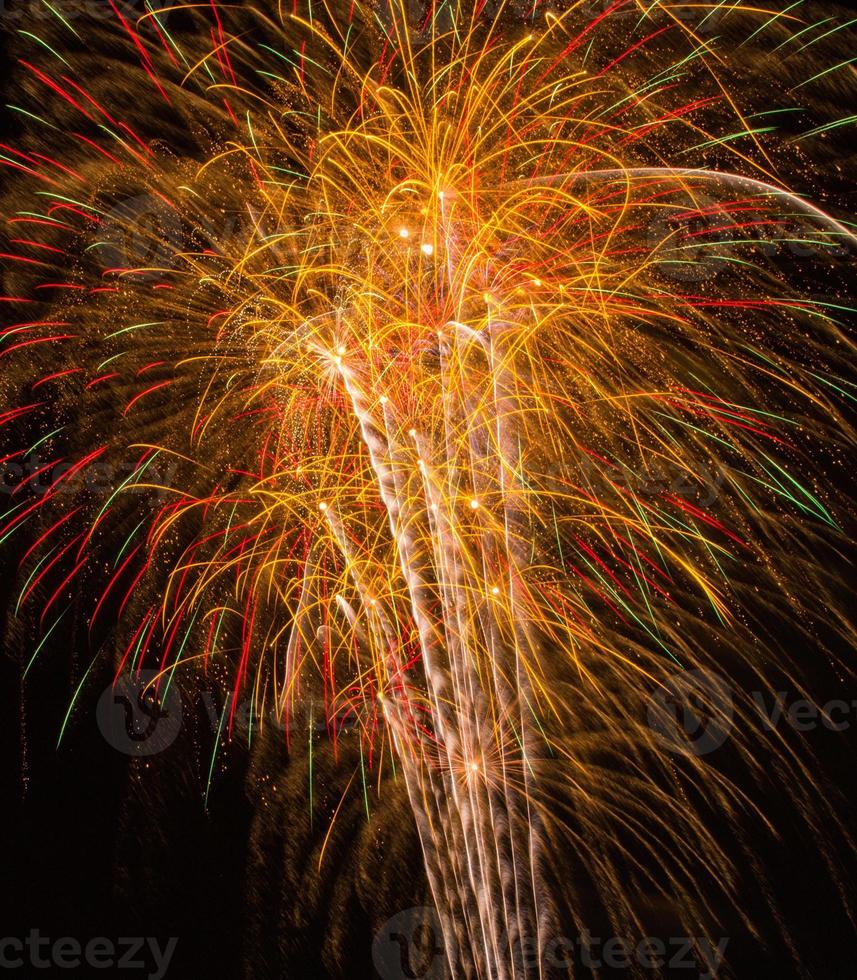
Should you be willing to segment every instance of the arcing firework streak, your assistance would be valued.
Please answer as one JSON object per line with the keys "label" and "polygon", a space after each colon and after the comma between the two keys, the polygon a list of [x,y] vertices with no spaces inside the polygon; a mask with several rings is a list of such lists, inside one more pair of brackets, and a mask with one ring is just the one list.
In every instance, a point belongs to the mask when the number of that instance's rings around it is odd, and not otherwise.
{"label": "arcing firework streak", "polygon": [[[538,12],[523,25],[512,10],[449,3],[411,24],[408,11],[318,5],[271,14],[206,3],[114,15],[90,36],[59,9],[43,36],[25,30],[21,149],[5,148],[2,162],[15,172],[15,210],[8,220],[8,321],[1,335],[9,464],[29,467],[12,486],[0,539],[25,539],[18,609],[35,608],[45,633],[81,613],[97,638],[118,622],[117,671],[156,666],[164,682],[184,663],[230,672],[231,684],[289,715],[300,698],[323,699],[326,715],[351,718],[372,769],[391,752],[404,773],[455,976],[525,976],[514,950],[529,936],[542,948],[552,910],[542,866],[559,839],[581,857],[616,921],[634,919],[635,882],[669,893],[689,922],[698,921],[715,890],[734,898],[728,859],[680,780],[727,818],[753,807],[726,779],[691,755],[681,778],[640,708],[646,696],[679,667],[756,670],[756,652],[738,611],[757,582],[767,611],[787,616],[798,607],[788,576],[823,595],[824,575],[809,560],[816,536],[835,526],[834,503],[812,480],[814,450],[850,438],[837,406],[848,385],[834,372],[845,302],[802,296],[800,279],[781,274],[798,244],[808,268],[827,267],[856,243],[848,227],[779,186],[765,111],[745,118],[729,90],[729,58],[703,26],[714,15],[779,42],[798,27],[796,14],[768,10],[748,22],[723,4],[702,8],[694,25],[681,7],[618,0],[598,11]],[[751,770],[753,722],[738,709],[736,748]],[[675,855],[659,884],[645,870],[651,853]],[[116,51],[109,79],[92,80],[107,43]],[[802,787],[813,784],[806,764],[790,759]],[[72,596],[95,596],[84,614]]]}

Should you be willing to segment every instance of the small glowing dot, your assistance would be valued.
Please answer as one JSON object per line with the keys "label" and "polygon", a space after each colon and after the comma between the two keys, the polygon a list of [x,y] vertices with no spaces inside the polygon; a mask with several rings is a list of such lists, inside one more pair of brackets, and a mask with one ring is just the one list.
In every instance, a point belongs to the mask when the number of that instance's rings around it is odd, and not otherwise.
{"label": "small glowing dot", "polygon": [[492,587],[491,592],[493,595],[497,595],[500,591],[499,587],[495,585],[495,586]]}
{"label": "small glowing dot", "polygon": [[542,281],[539,279],[533,279],[532,281],[532,285],[537,288],[542,286]]}
{"label": "small glowing dot", "polygon": [[435,502],[431,504],[431,509],[433,512],[437,512],[438,508],[438,506]]}
{"label": "small glowing dot", "polygon": [[341,345],[336,350],[337,355],[341,356],[345,355],[346,351],[345,347]]}
{"label": "small glowing dot", "polygon": [[408,433],[410,437],[415,438],[417,434],[416,430],[413,428],[411,428]]}
{"label": "small glowing dot", "polygon": [[430,243],[423,243],[421,246],[421,251],[427,256],[431,256],[434,251],[434,246]]}
{"label": "small glowing dot", "polygon": [[325,512],[328,508],[328,504],[325,502],[320,502],[318,506],[320,511]]}
{"label": "small glowing dot", "polygon": [[387,404],[388,400],[387,396],[383,395],[381,395],[379,399],[380,403],[383,405]]}
{"label": "small glowing dot", "polygon": [[478,772],[479,768],[479,764],[475,762],[471,762],[470,767],[471,771],[476,772]]}
{"label": "small glowing dot", "polygon": [[476,498],[472,498],[470,501],[470,505],[471,509],[476,510],[479,506],[479,502]]}
{"label": "small glowing dot", "polygon": [[404,227],[399,230],[399,236],[403,239],[409,238],[410,233],[407,228]]}
{"label": "small glowing dot", "polygon": [[442,190],[438,192],[438,196],[440,200],[443,200],[445,195],[443,190]]}

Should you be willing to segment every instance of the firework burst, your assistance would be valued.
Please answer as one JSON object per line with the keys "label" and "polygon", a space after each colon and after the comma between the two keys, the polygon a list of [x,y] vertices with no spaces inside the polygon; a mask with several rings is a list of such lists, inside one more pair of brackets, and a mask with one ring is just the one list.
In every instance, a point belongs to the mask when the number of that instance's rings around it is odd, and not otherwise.
{"label": "firework burst", "polygon": [[[638,890],[667,894],[689,924],[705,921],[715,893],[736,902],[733,868],[706,815],[735,820],[759,808],[724,775],[694,754],[677,755],[645,718],[645,700],[679,669],[713,669],[743,690],[768,658],[754,637],[754,617],[777,615],[809,629],[797,590],[833,595],[812,551],[837,533],[839,503],[816,477],[852,439],[844,417],[847,304],[837,277],[856,240],[849,226],[788,191],[778,176],[788,149],[772,136],[774,111],[737,98],[727,52],[711,31],[713,17],[727,38],[767,37],[773,50],[825,32],[786,10],[616,2],[594,11],[578,3],[563,11],[450,4],[416,14],[403,7],[239,9],[215,3],[148,8],[133,18],[115,5],[89,44],[81,24],[55,12],[21,43],[21,148],[4,148],[16,202],[7,222],[7,319],[3,329],[5,462],[18,468],[0,538],[21,541],[19,605],[49,634],[77,616],[114,652],[117,672],[155,667],[162,686],[183,669],[207,670],[287,718],[308,701],[360,731],[362,776],[393,763],[406,784],[455,976],[513,978],[528,974],[513,952],[529,936],[542,949],[560,896],[546,884],[545,867],[558,848],[573,850],[615,922],[634,921]],[[756,773],[758,723],[736,695],[732,745],[743,767]],[[794,774],[796,807],[815,828],[810,764],[783,746],[777,760]],[[109,84],[91,80],[106,43],[118,50]],[[696,691],[720,722],[726,710],[717,690]],[[810,273],[832,282],[823,298],[801,290]]]}

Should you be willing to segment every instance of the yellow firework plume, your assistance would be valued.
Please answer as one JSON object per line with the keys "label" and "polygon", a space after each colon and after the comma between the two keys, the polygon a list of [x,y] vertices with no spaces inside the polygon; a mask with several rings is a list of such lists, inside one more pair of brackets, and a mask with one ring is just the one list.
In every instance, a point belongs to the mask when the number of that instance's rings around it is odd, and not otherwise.
{"label": "yellow firework plume", "polygon": [[[116,669],[156,667],[161,686],[184,664],[207,668],[290,718],[299,702],[323,701],[326,716],[359,729],[363,775],[392,759],[405,780],[455,976],[519,978],[530,971],[514,952],[528,938],[542,951],[562,897],[544,872],[557,850],[573,851],[614,922],[637,921],[636,892],[648,888],[670,897],[688,924],[707,922],[716,895],[736,902],[734,870],[709,817],[730,823],[759,809],[722,771],[668,736],[669,700],[691,693],[716,740],[730,729],[739,766],[756,775],[768,764],[756,751],[760,726],[742,692],[764,683],[766,657],[753,635],[760,614],[804,624],[797,591],[829,596],[834,590],[812,552],[838,532],[837,499],[813,475],[852,439],[843,417],[846,303],[835,271],[857,242],[848,226],[786,189],[769,110],[741,111],[726,51],[708,29],[725,15],[744,38],[763,32],[782,47],[802,26],[791,12],[619,1],[592,11],[579,2],[563,12],[448,3],[427,11],[318,4],[268,14],[207,3],[148,10],[134,20],[118,7],[97,35],[125,45],[136,94],[90,82],[81,31],[60,15],[22,61],[30,142],[4,157],[19,183],[9,224],[10,308],[24,311],[1,334],[10,380],[1,422],[25,433],[6,461],[45,460],[17,481],[1,535],[33,534],[21,566],[21,608],[34,603],[46,632],[60,625],[76,588],[96,595],[88,620],[96,637],[116,621]],[[815,828],[810,764],[783,744],[775,758],[793,773],[798,811]],[[804,295],[803,280],[820,274],[833,283],[824,297]]]}

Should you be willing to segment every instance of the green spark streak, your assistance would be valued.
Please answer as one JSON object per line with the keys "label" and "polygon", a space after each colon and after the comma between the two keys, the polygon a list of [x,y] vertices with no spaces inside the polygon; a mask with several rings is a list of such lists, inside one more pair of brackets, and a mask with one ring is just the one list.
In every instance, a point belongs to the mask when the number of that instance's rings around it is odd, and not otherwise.
{"label": "green spark streak", "polygon": [[207,778],[206,788],[204,796],[204,806],[207,810],[214,768],[218,749],[222,735],[223,724],[227,714],[228,701],[224,706],[222,710],[214,745],[212,752]]}
{"label": "green spark streak", "polygon": [[150,613],[144,621],[145,625],[141,628],[132,658],[131,663],[131,668],[132,670],[136,669],[137,662],[149,625],[154,617],[155,613]]}
{"label": "green spark streak", "polygon": [[213,651],[216,647],[217,642],[224,618],[227,611],[225,607],[221,612],[218,623],[213,636],[211,648]]}
{"label": "green spark streak", "polygon": [[721,8],[726,4],[726,0],[721,0],[700,22],[696,28],[697,32],[711,17],[716,15]]}
{"label": "green spark streak", "polygon": [[[738,471],[747,479],[763,487],[775,496],[787,499],[805,515],[815,516],[819,516],[816,510],[808,506],[800,501],[785,488],[772,474],[768,474],[774,482],[774,484],[768,482],[752,474],[745,471]],[[760,513],[759,508],[747,498],[745,498],[752,507],[755,512]]]}
{"label": "green spark streak", "polygon": [[759,118],[771,115],[775,115],[785,113],[805,111],[803,106],[796,106],[794,107],[790,107],[763,111],[761,112],[755,113],[747,117],[749,119]]}
{"label": "green spark streak", "polygon": [[308,180],[308,175],[304,173],[280,166],[270,165],[269,169],[274,171],[288,174],[302,180]]}
{"label": "green spark streak", "polygon": [[562,546],[556,513],[553,503],[552,506],[552,514],[559,554],[564,571],[567,571]]}
{"label": "green spark streak", "polygon": [[796,2],[776,13],[738,45],[739,47],[751,40],[773,23],[793,9],[803,3],[803,0],[796,0]]}
{"label": "green spark streak", "polygon": [[192,628],[199,613],[199,607],[198,607],[189,624],[181,644],[177,652],[173,669],[170,673],[170,677],[166,688],[165,689],[165,693],[168,691],[174,675],[175,667],[177,667],[182,655],[184,649],[190,636]]}
{"label": "green spark streak", "polygon": [[15,616],[19,612],[23,596],[25,595],[30,583],[35,576],[42,565],[60,546],[59,542],[39,560],[24,584],[19,595],[15,610]]}
{"label": "green spark streak", "polygon": [[69,605],[61,612],[59,616],[42,638],[36,648],[34,653],[23,672],[23,676],[25,679],[29,671],[39,654],[42,648],[62,618],[72,606]]}
{"label": "green spark streak", "polygon": [[287,56],[266,44],[260,43],[258,46],[268,51],[287,63],[291,67],[298,69],[299,67],[296,63],[292,62]]}
{"label": "green spark streak", "polygon": [[367,821],[371,819],[371,815],[369,807],[368,793],[367,789],[365,768],[364,763],[363,742],[361,737],[360,742],[360,762],[361,776],[363,789],[364,803],[367,819]]}
{"label": "green spark streak", "polygon": [[[29,328],[25,326],[21,326],[14,329],[8,329],[5,333],[0,343],[4,343],[8,340],[12,339],[15,335],[26,332]],[[0,158],[7,159],[1,155]]]}
{"label": "green spark streak", "polygon": [[[843,388],[839,386],[829,379],[814,373],[810,375],[820,382],[832,388],[844,397],[852,401],[857,401],[854,394],[847,391]],[[846,380],[841,383],[848,383]]]}
{"label": "green spark streak", "polygon": [[6,107],[22,114],[37,121],[42,124],[56,130],[59,128],[44,119],[22,108],[12,104],[6,104]]}
{"label": "green spark streak", "polygon": [[142,323],[131,325],[113,332],[104,337],[105,341],[125,333],[138,329],[161,325],[167,325],[168,321],[156,321],[158,322]]}
{"label": "green spark streak", "polygon": [[[857,18],[838,25],[821,35],[807,42],[794,52],[792,53],[796,54],[808,47],[813,45],[818,42],[837,32],[853,25],[857,23]],[[819,24],[824,22],[822,20]],[[815,26],[819,25],[811,25]]]}
{"label": "green spark streak", "polygon": [[674,422],[691,429],[698,433],[711,439],[721,444],[729,449],[735,449],[734,445],[728,441],[706,430],[696,426],[687,421],[666,413],[655,411],[653,414],[669,419]]}
{"label": "green spark streak", "polygon": [[665,79],[660,78],[670,72],[676,72],[687,64],[705,55],[707,48],[706,44],[701,44],[681,60],[676,63],[652,76],[652,83],[646,86],[646,89],[657,80],[659,85],[673,78],[679,77],[678,73],[671,75]]}
{"label": "green spark streak", "polygon": [[140,157],[139,151],[136,150],[129,145],[122,137],[107,126],[103,124],[99,124],[99,128],[105,132],[114,139],[130,154],[138,158]]}
{"label": "green spark streak", "polygon": [[822,71],[793,87],[790,91],[794,91],[814,81],[842,68],[850,65],[857,61],[857,57],[854,57]]}
{"label": "green spark streak", "polygon": [[633,568],[635,579],[649,614],[649,619],[658,636],[660,636],[660,631],[658,623],[650,603],[649,598],[651,590],[649,584],[646,580],[642,569],[642,565],[636,547],[631,539],[632,548],[634,555],[637,567]]}
{"label": "green spark streak", "polygon": [[270,78],[275,79],[285,84],[288,84],[287,80],[282,76],[278,75],[274,73],[257,69],[256,71],[259,75]]}
{"label": "green spark streak", "polygon": [[127,351],[123,351],[109,357],[98,365],[95,371],[101,371],[107,364],[129,352]]}
{"label": "green spark streak", "polygon": [[853,115],[833,122],[822,125],[808,131],[800,135],[797,139],[808,137],[832,130],[842,126],[857,122],[857,115]]}
{"label": "green spark streak", "polygon": [[31,455],[37,448],[53,436],[64,430],[67,426],[60,426],[60,427],[47,434],[39,439],[26,451],[24,455],[27,456]]}
{"label": "green spark streak", "polygon": [[35,191],[36,196],[44,196],[48,197],[52,200],[60,200],[66,203],[72,204],[76,206],[106,217],[106,212],[101,210],[90,204],[50,191]]}
{"label": "green spark streak", "polygon": [[113,568],[116,569],[121,558],[130,543],[140,528],[147,519],[145,516],[137,525],[131,533],[126,539],[115,559],[113,564]]}
{"label": "green spark streak", "polygon": [[256,710],[256,687],[254,686],[252,690],[249,716],[248,735],[248,747],[252,746],[253,728]]}
{"label": "green spark streak", "polygon": [[70,703],[62,724],[56,746],[59,749],[69,720],[74,707],[92,668],[100,657],[98,653],[88,667],[76,689]]}
{"label": "green spark streak", "polygon": [[804,487],[782,467],[764,453],[761,453],[763,457],[797,489],[801,493],[814,504],[820,517],[831,526],[836,528],[837,526],[829,513],[819,500]]}
{"label": "green spark streak", "polygon": [[308,769],[309,793],[309,806],[310,826],[313,827],[313,729],[312,706],[311,703],[309,715],[309,726],[308,749],[309,758]]}
{"label": "green spark streak", "polygon": [[42,0],[42,3],[66,26],[76,37],[80,38],[80,34],[75,29],[60,12],[56,10],[54,6],[46,0]]}
{"label": "green spark streak", "polygon": [[744,137],[773,131],[777,128],[775,126],[747,129],[701,143],[682,151],[683,154],[696,150],[709,147],[716,145],[720,145],[740,139]]}
{"label": "green spark streak", "polygon": [[29,37],[47,50],[66,65],[67,67],[71,68],[69,62],[65,59],[48,44],[37,36],[25,30],[19,30],[18,33],[24,36]]}
{"label": "green spark streak", "polygon": [[95,519],[92,526],[95,527],[118,494],[135,478],[139,479],[152,462],[159,456],[161,450],[156,450],[150,458],[144,464],[129,475],[111,495],[99,512]]}
{"label": "green spark streak", "polygon": [[792,43],[804,34],[826,23],[830,22],[833,18],[830,16],[819,21],[804,28],[788,38],[775,48],[772,50],[775,52],[779,50],[786,45]]}
{"label": "green spark streak", "polygon": [[307,56],[305,53],[302,54],[296,50],[292,49],[297,56],[302,57],[304,61],[308,62],[316,67],[330,77],[333,77],[330,71],[329,71],[320,64]]}
{"label": "green spark streak", "polygon": [[[17,531],[25,524],[29,522],[35,515],[31,514],[13,527],[0,539],[0,544],[2,544],[13,534]],[[4,517],[14,512],[15,509],[19,509],[24,503],[18,505],[18,507],[4,513]]]}
{"label": "green spark streak", "polygon": [[[16,212],[16,216],[23,217],[31,217],[46,221],[59,227],[71,230],[74,230],[73,226],[69,223],[60,221],[48,215],[30,211],[21,211]],[[36,191],[36,194],[45,193]],[[47,196],[55,196],[50,194]]]}
{"label": "green spark streak", "polygon": [[530,714],[536,725],[539,729],[544,739],[546,747],[551,756],[555,755],[552,746],[552,744],[540,721],[539,717],[525,692],[524,694],[524,699]]}
{"label": "green spark streak", "polygon": [[153,8],[150,2],[146,1],[146,7],[151,13],[159,28],[167,38],[174,49],[184,63],[185,67],[190,68],[190,65],[183,52],[178,46],[170,34],[165,24],[161,23],[157,16],[157,12]]}
{"label": "green spark streak", "polygon": [[246,112],[247,126],[253,146],[256,152],[257,157],[260,157],[259,149],[256,141],[255,134],[252,127],[250,110],[248,109]]}

